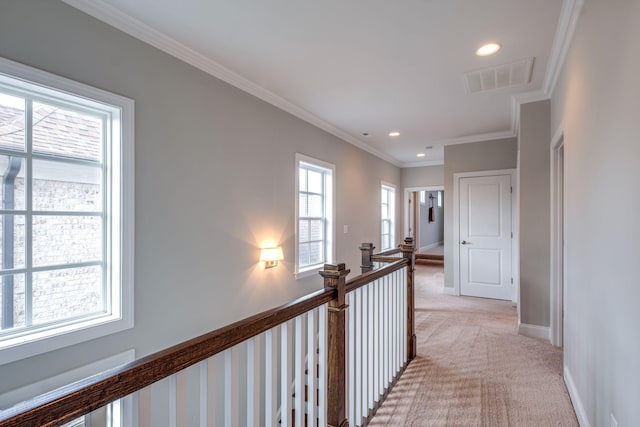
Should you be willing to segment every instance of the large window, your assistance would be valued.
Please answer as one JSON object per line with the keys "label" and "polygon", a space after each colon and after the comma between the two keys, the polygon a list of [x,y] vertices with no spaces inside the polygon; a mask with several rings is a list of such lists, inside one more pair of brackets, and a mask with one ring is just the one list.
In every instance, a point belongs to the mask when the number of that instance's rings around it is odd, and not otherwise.
{"label": "large window", "polygon": [[334,257],[333,190],[333,178],[335,167],[330,164],[298,154],[296,158],[297,187],[296,212],[297,219],[296,236],[296,276],[299,277],[314,273],[326,263],[332,262]]}
{"label": "large window", "polygon": [[387,250],[393,248],[395,245],[395,189],[391,185],[383,184],[381,186],[381,250]]}
{"label": "large window", "polygon": [[133,146],[132,129],[133,101],[5,60],[0,60],[0,184],[2,188],[2,204],[0,208],[0,304],[1,309],[0,340],[0,364],[132,327],[133,185]]}

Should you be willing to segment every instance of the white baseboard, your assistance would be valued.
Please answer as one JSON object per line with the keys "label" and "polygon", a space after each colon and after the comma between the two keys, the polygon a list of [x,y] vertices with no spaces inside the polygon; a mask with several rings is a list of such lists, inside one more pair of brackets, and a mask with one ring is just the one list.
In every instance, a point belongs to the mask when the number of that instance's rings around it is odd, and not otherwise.
{"label": "white baseboard", "polygon": [[458,296],[457,295],[455,291],[455,288],[445,287],[443,287],[443,294],[448,295]]}
{"label": "white baseboard", "polygon": [[520,322],[518,328],[518,333],[525,336],[542,339],[550,341],[550,328],[536,325],[525,324]]}
{"label": "white baseboard", "polygon": [[432,248],[434,248],[444,244],[443,240],[438,242],[436,242],[423,247],[420,247],[419,251],[422,252]]}
{"label": "white baseboard", "polygon": [[579,423],[580,427],[591,427],[584,408],[571,374],[567,366],[565,364],[564,369],[564,380]]}

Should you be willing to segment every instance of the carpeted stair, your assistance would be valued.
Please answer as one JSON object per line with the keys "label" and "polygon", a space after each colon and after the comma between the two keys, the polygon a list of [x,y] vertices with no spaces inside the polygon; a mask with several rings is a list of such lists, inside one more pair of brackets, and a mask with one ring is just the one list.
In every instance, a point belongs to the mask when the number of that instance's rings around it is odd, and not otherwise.
{"label": "carpeted stair", "polygon": [[444,265],[444,255],[438,254],[433,254],[417,253],[415,256],[415,260],[416,264],[425,265]]}

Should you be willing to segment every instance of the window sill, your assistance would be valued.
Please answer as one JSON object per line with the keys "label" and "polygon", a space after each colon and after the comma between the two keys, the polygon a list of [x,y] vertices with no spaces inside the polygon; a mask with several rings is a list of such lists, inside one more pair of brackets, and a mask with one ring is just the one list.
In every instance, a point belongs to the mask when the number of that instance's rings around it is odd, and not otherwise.
{"label": "window sill", "polygon": [[128,329],[133,328],[133,317],[127,318],[111,316],[102,316],[83,321],[61,326],[7,339],[0,341],[0,365],[2,365],[58,349],[98,338]]}
{"label": "window sill", "polygon": [[306,269],[294,273],[295,279],[297,280],[305,278],[314,276],[318,276],[319,278],[318,272],[322,270],[324,264],[318,264],[320,265],[310,267]]}

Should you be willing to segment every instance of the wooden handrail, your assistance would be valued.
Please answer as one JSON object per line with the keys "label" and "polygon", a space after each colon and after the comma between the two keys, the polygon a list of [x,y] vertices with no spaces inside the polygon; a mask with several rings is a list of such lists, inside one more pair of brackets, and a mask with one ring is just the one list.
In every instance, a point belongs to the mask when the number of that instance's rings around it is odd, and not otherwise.
{"label": "wooden handrail", "polygon": [[396,247],[398,248],[394,248],[384,251],[374,254],[372,255],[377,256],[389,256],[402,253],[402,251],[400,247]]}
{"label": "wooden handrail", "polygon": [[347,293],[351,292],[393,272],[409,265],[409,260],[403,258],[398,260],[379,269],[362,274],[351,279],[346,284],[346,291]]}
{"label": "wooden handrail", "polygon": [[397,261],[403,259],[402,253],[401,252],[400,256],[382,256],[374,255],[371,257],[371,261],[378,262],[386,262],[388,263]]}
{"label": "wooden handrail", "polygon": [[337,298],[337,290],[329,288],[320,290],[286,304],[250,317],[116,368],[107,371],[21,403],[0,413],[0,427],[18,426],[53,426],[62,424],[82,416],[202,361],[298,316],[316,308]]}

